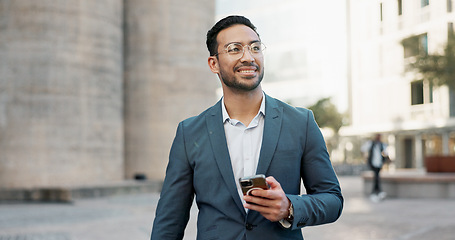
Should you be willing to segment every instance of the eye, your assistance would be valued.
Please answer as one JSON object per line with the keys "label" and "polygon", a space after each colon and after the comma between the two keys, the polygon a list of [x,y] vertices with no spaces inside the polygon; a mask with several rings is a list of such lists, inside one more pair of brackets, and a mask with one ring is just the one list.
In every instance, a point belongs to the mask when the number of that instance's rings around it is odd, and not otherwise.
{"label": "eye", "polygon": [[231,44],[227,46],[226,51],[230,54],[235,54],[243,52],[243,46],[239,44]]}
{"label": "eye", "polygon": [[261,43],[253,43],[253,45],[252,43],[250,47],[251,51],[252,51],[256,53],[258,53],[262,51],[262,47]]}

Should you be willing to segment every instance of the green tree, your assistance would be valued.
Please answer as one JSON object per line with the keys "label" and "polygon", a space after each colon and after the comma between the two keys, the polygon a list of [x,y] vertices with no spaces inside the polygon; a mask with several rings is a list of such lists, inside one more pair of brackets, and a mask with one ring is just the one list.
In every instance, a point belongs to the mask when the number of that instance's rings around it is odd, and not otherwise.
{"label": "green tree", "polygon": [[321,128],[326,127],[333,129],[335,133],[338,133],[339,129],[342,127],[343,123],[343,115],[339,113],[335,105],[331,102],[331,98],[329,97],[330,98],[325,98],[321,99],[318,101],[313,105],[307,108],[313,111],[315,118],[316,121]]}
{"label": "green tree", "polygon": [[433,85],[438,86],[444,85],[448,86],[450,90],[455,91],[455,36],[453,33],[449,33],[448,41],[445,45],[443,54],[434,53],[430,54],[423,51],[419,51],[420,53],[416,57],[414,62],[410,63],[410,68],[423,76],[424,79],[432,83]]}

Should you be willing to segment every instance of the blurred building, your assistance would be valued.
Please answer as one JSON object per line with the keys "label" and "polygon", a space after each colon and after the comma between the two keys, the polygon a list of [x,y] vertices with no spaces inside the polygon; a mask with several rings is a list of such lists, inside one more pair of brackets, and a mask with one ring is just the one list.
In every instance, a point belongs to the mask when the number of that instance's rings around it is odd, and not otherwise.
{"label": "blurred building", "polygon": [[208,53],[205,46],[205,34],[214,22],[214,0],[181,1],[111,0],[44,1],[40,0],[0,0],[0,188],[50,187],[72,185],[88,185],[132,179],[137,176],[163,180],[168,155],[178,122],[199,112],[213,104],[216,99],[215,90],[219,85],[207,65]]}
{"label": "blurred building", "polygon": [[262,86],[264,91],[272,96],[296,106],[308,107],[314,104],[320,99],[330,97],[332,101],[340,111],[345,111],[347,107],[346,68],[346,60],[345,2],[337,0],[316,1],[306,0],[251,0],[247,1],[241,0],[216,0],[216,18],[220,19],[228,15],[243,15],[250,19],[257,29],[261,39],[267,47],[265,54],[265,73]]}
{"label": "blurred building", "polygon": [[372,1],[348,0],[349,28],[349,47],[350,51],[349,66],[350,103],[351,125],[340,131],[345,138],[345,145],[349,151],[357,151],[353,141],[371,136],[377,132],[384,133],[384,140],[391,145],[392,158],[396,160],[396,167],[403,168],[424,168],[424,156],[439,154],[455,154],[455,108],[454,93],[444,86],[440,87],[432,86],[424,79],[408,71],[406,67],[416,54],[409,50],[413,47],[430,53],[441,52],[448,37],[448,32],[454,30],[455,12],[453,0],[418,1],[412,0],[376,0]]}

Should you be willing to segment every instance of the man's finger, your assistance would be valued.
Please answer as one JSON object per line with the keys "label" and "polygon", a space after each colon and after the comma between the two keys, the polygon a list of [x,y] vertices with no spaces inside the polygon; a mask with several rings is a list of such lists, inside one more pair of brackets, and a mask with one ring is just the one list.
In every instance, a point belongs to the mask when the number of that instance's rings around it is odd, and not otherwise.
{"label": "man's finger", "polygon": [[256,189],[258,190],[252,190],[250,193],[251,196],[258,197],[266,197],[267,195],[267,190],[262,190]]}
{"label": "man's finger", "polygon": [[277,180],[272,176],[270,176],[266,178],[267,183],[270,185],[271,189],[281,188],[281,186]]}

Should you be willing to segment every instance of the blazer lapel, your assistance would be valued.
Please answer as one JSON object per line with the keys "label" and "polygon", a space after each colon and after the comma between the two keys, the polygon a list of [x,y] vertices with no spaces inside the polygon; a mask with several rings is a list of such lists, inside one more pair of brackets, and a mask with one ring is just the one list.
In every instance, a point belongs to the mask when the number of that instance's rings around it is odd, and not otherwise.
{"label": "blazer lapel", "polygon": [[227,145],[225,133],[223,123],[221,107],[221,100],[215,105],[214,105],[208,113],[206,117],[206,122],[209,136],[212,147],[213,152],[220,172],[224,181],[236,204],[243,213],[245,213],[244,208],[239,196],[236,185],[236,180],[234,177],[231,162]]}
{"label": "blazer lapel", "polygon": [[272,98],[265,94],[266,98],[265,107],[265,117],[263,137],[261,149],[256,174],[266,174],[267,171],[275,151],[277,145],[281,127],[282,121],[282,115],[283,111],[282,107],[278,107],[276,100]]}
{"label": "blazer lapel", "polygon": [[[274,154],[277,145],[281,127],[282,123],[282,115],[283,111],[282,107],[278,107],[276,100],[272,98],[265,94],[266,98],[266,103],[265,117],[263,137],[261,149],[258,164],[256,174],[266,174]],[[261,216],[258,212],[254,211],[249,211],[247,217],[248,221],[254,222]]]}

